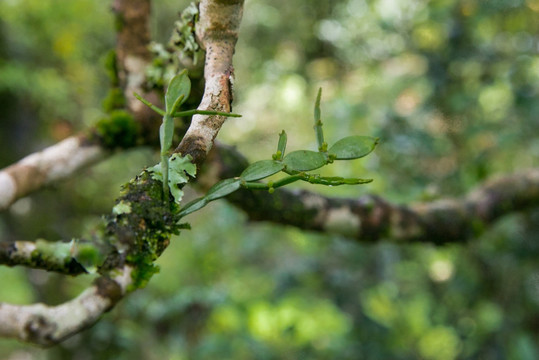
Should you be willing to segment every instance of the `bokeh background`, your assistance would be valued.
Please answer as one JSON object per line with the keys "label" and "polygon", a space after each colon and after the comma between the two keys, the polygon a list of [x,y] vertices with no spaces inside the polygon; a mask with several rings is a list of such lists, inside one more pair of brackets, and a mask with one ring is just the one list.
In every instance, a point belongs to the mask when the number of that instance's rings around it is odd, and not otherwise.
{"label": "bokeh background", "polygon": [[[90,329],[53,348],[44,349],[0,338],[0,359],[406,359],[535,359],[539,358],[539,210],[506,216],[465,245],[394,244],[390,240],[372,245],[272,224],[249,223],[245,214],[221,200],[190,216],[193,231],[184,231],[158,260],[161,270],[144,289],[132,294]],[[365,186],[330,188],[306,186],[311,190],[334,196],[354,197],[373,192],[399,204],[462,195],[490,176],[539,166],[539,0],[247,0],[235,60],[235,108],[244,118],[228,120],[218,139],[234,145],[252,161],[268,158],[274,151],[280,130],[287,129],[290,149],[316,148],[311,113],[317,89],[323,87],[322,110],[327,140],[333,141],[350,134],[378,136],[382,140],[375,153],[361,160],[329,166],[327,175],[371,177],[376,181]],[[103,116],[102,103],[109,86],[104,63],[105,54],[114,47],[114,23],[109,1],[77,0],[1,0],[0,5],[0,167],[84,129]],[[0,215],[0,240],[70,239],[90,230],[102,215],[110,211],[121,186],[143,168],[159,162],[156,149],[142,148],[123,152],[75,177],[22,200]],[[0,267],[0,301],[28,304],[38,302],[57,304],[77,295],[92,280],[91,276],[71,278],[36,270]],[[188,1],[162,0],[153,3],[152,35],[156,41],[166,42],[178,13]]]}

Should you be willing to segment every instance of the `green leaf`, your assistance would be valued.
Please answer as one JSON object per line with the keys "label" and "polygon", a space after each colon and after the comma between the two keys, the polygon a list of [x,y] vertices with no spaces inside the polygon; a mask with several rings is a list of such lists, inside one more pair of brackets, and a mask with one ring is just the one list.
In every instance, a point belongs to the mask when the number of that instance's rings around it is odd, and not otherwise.
{"label": "green leaf", "polygon": [[250,165],[244,170],[240,176],[244,181],[254,181],[262,179],[274,174],[280,171],[284,168],[284,164],[282,162],[273,160],[263,160],[254,163]]}
{"label": "green leaf", "polygon": [[229,178],[231,179],[226,179],[219,182],[210,188],[208,192],[205,197],[208,201],[212,201],[223,197],[228,195],[233,192],[239,189],[241,185],[241,179],[237,178]]}
{"label": "green leaf", "polygon": [[182,170],[192,177],[196,177],[196,166],[193,162],[191,155],[187,155],[184,157],[177,153],[174,153],[169,159],[169,171],[178,171]]}
{"label": "green leaf", "polygon": [[309,175],[305,178],[301,180],[303,180],[313,184],[319,184],[328,186],[351,185],[365,184],[374,181],[371,179],[349,178],[337,177],[324,177],[317,175]]}
{"label": "green leaf", "polygon": [[335,155],[337,160],[344,160],[355,159],[363,157],[367,155],[373,151],[379,140],[380,139],[368,136],[350,136],[339,140],[327,151],[331,155]]}
{"label": "green leaf", "polygon": [[179,204],[180,203],[182,198],[183,198],[184,193],[182,189],[180,189],[177,185],[173,185],[171,180],[169,178],[169,188],[170,192],[173,196],[174,197],[174,201]]}
{"label": "green leaf", "polygon": [[161,162],[147,169],[147,171],[151,174],[151,178],[158,181],[163,181],[163,177],[161,165]]}
{"label": "green leaf", "polygon": [[185,100],[186,101],[189,95],[191,89],[191,85],[190,80],[187,74],[187,70],[184,70],[172,78],[167,89],[165,96],[166,113],[172,116]]}
{"label": "green leaf", "polygon": [[287,140],[287,135],[285,131],[283,129],[282,131],[279,135],[279,138],[277,150],[278,160],[282,160],[282,159],[284,156],[286,148]]}
{"label": "green leaf", "polygon": [[323,127],[322,129],[323,124],[321,118],[320,102],[321,100],[322,88],[319,88],[319,89],[315,103],[314,110],[314,127],[316,135],[319,150],[321,151],[325,151],[324,146],[324,142]]}
{"label": "green leaf", "polygon": [[298,171],[308,171],[316,169],[321,167],[327,164],[327,160],[326,156],[322,153],[305,150],[300,150],[289,153],[287,156],[286,155],[283,161],[287,168],[288,169]]}
{"label": "green leaf", "polygon": [[[179,185],[185,184],[190,180],[189,176],[195,177],[196,173],[196,165],[192,163],[192,157],[189,155],[183,157],[176,153],[168,159],[169,168],[168,175],[168,181],[169,189],[173,196],[174,196],[175,202],[180,203],[184,193]],[[153,179],[160,181],[164,181],[163,177],[162,162],[161,162],[156,165],[148,169]]]}
{"label": "green leaf", "polygon": [[192,163],[192,157],[189,155],[182,157],[178,154],[173,154],[168,161],[169,165],[168,182],[170,191],[174,197],[176,203],[180,203],[184,193],[181,189],[183,184],[187,183],[190,180],[189,175],[194,177],[196,173],[196,165]]}
{"label": "green leaf", "polygon": [[204,197],[193,200],[193,201],[184,206],[178,214],[179,217],[183,217],[189,214],[199,210],[205,206],[209,201]]}

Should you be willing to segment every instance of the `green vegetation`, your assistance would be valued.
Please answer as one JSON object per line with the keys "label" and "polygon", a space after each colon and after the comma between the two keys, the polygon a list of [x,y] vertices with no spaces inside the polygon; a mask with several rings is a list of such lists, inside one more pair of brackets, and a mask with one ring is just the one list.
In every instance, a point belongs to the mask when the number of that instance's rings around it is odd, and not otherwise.
{"label": "green vegetation", "polygon": [[[166,251],[153,263],[166,244],[144,233],[139,244],[152,243],[149,258],[129,258],[138,267],[136,286],[142,286],[154,275],[144,290],[134,292],[92,328],[61,345],[46,350],[0,338],[0,358],[70,359],[74,358],[117,359],[514,359],[533,360],[539,357],[538,338],[539,295],[537,290],[539,214],[537,210],[505,217],[467,244],[439,247],[427,244],[360,243],[334,236],[303,232],[290,227],[255,223],[224,201],[216,201],[188,217],[193,229],[172,238]],[[315,149],[326,141],[329,154],[336,141],[359,133],[382,139],[374,152],[360,161],[336,161],[323,167],[323,178],[365,176],[376,180],[364,186],[313,186],[302,181],[289,185],[335,196],[357,197],[371,192],[397,203],[461,195],[488,177],[538,165],[539,101],[538,4],[536,0],[473,1],[343,0],[248,0],[246,4],[234,65],[236,74],[234,111],[244,117],[227,120],[218,140],[235,146],[253,162],[263,161],[263,176],[277,169],[290,149]],[[107,4],[92,0],[0,0],[0,104],[3,114],[0,123],[0,161],[3,166],[60,138],[66,121],[73,132],[95,124],[104,115],[101,105],[111,85],[101,59],[114,45],[114,19]],[[0,214],[1,240],[37,239],[70,239],[84,231],[90,239],[100,216],[116,206],[116,219],[128,219],[129,211],[142,211],[150,221],[162,221],[162,185],[146,173],[154,202],[134,210],[135,198],[114,201],[122,184],[161,160],[152,150],[135,148],[112,158],[77,177],[18,202],[11,210]],[[74,278],[25,269],[0,267],[3,282],[0,301],[57,304],[80,293],[90,276]],[[177,0],[154,1],[152,30],[156,41],[167,42],[181,6]],[[321,86],[324,90],[324,135],[313,137],[312,100]],[[184,187],[186,202],[201,196]],[[275,150],[276,133],[285,128],[290,138],[283,133]],[[171,223],[161,224],[166,231],[180,231]],[[92,263],[96,253],[81,252]]]}
{"label": "green vegetation", "polygon": [[95,133],[101,143],[107,148],[113,149],[116,148],[127,148],[136,146],[139,134],[139,125],[128,112],[121,110],[113,110],[107,116],[99,120],[95,125]]}
{"label": "green vegetation", "polygon": [[[318,184],[327,186],[352,185],[371,183],[372,179],[346,178],[339,176],[328,177],[306,172],[315,170],[332,163],[336,160],[351,160],[361,158],[372,152],[378,143],[378,139],[366,136],[350,136],[340,139],[328,149],[328,145],[324,140],[320,108],[321,90],[320,88],[315,104],[314,127],[318,144],[318,152],[306,150],[298,150],[285,155],[287,140],[287,135],[284,130],[280,133],[276,153],[272,155],[272,160],[263,160],[252,163],[237,177],[220,181],[209,189],[206,195],[183,206],[179,214],[182,217],[199,210],[205,206],[211,201],[222,198],[241,188],[253,190],[266,190],[272,193],[279,187],[285,186],[300,180],[313,184]],[[265,183],[258,182],[280,172],[286,173],[287,177]]]}

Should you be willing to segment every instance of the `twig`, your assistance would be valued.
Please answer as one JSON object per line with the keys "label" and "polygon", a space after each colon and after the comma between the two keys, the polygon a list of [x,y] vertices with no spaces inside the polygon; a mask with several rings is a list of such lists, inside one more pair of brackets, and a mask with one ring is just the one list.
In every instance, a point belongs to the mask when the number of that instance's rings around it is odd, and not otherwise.
{"label": "twig", "polygon": [[[243,0],[218,1],[214,0],[202,0],[199,5],[200,13],[200,20],[196,27],[196,33],[202,48],[206,50],[206,59],[204,73],[206,82],[204,94],[198,109],[230,112],[232,99],[232,85],[233,71],[232,60],[238,35],[239,26],[243,11]],[[202,164],[213,144],[215,138],[226,118],[221,116],[194,115],[190,126],[181,142],[175,151],[187,155],[191,155],[197,165]]]}

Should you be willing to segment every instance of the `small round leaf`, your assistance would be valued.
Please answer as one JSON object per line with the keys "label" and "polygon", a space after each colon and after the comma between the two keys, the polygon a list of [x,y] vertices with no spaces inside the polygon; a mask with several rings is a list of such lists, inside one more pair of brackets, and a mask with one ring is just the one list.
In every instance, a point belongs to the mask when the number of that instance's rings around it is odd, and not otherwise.
{"label": "small round leaf", "polygon": [[263,160],[254,163],[250,165],[244,170],[240,176],[243,180],[248,181],[254,181],[262,179],[272,175],[280,171],[284,168],[284,164],[280,161],[268,160]]}
{"label": "small round leaf", "polygon": [[229,178],[231,179],[226,179],[219,182],[210,188],[208,192],[205,197],[208,201],[212,201],[223,197],[228,195],[233,192],[239,189],[241,184],[241,179],[237,178]]}
{"label": "small round leaf", "polygon": [[292,170],[299,171],[308,171],[316,169],[321,167],[327,164],[327,158],[323,153],[305,150],[299,150],[290,153],[286,156],[283,161],[287,168]]}
{"label": "small round leaf", "polygon": [[328,150],[328,154],[336,156],[336,160],[347,160],[360,158],[365,156],[372,152],[377,144],[379,139],[374,137],[366,136],[350,136],[339,140]]}

